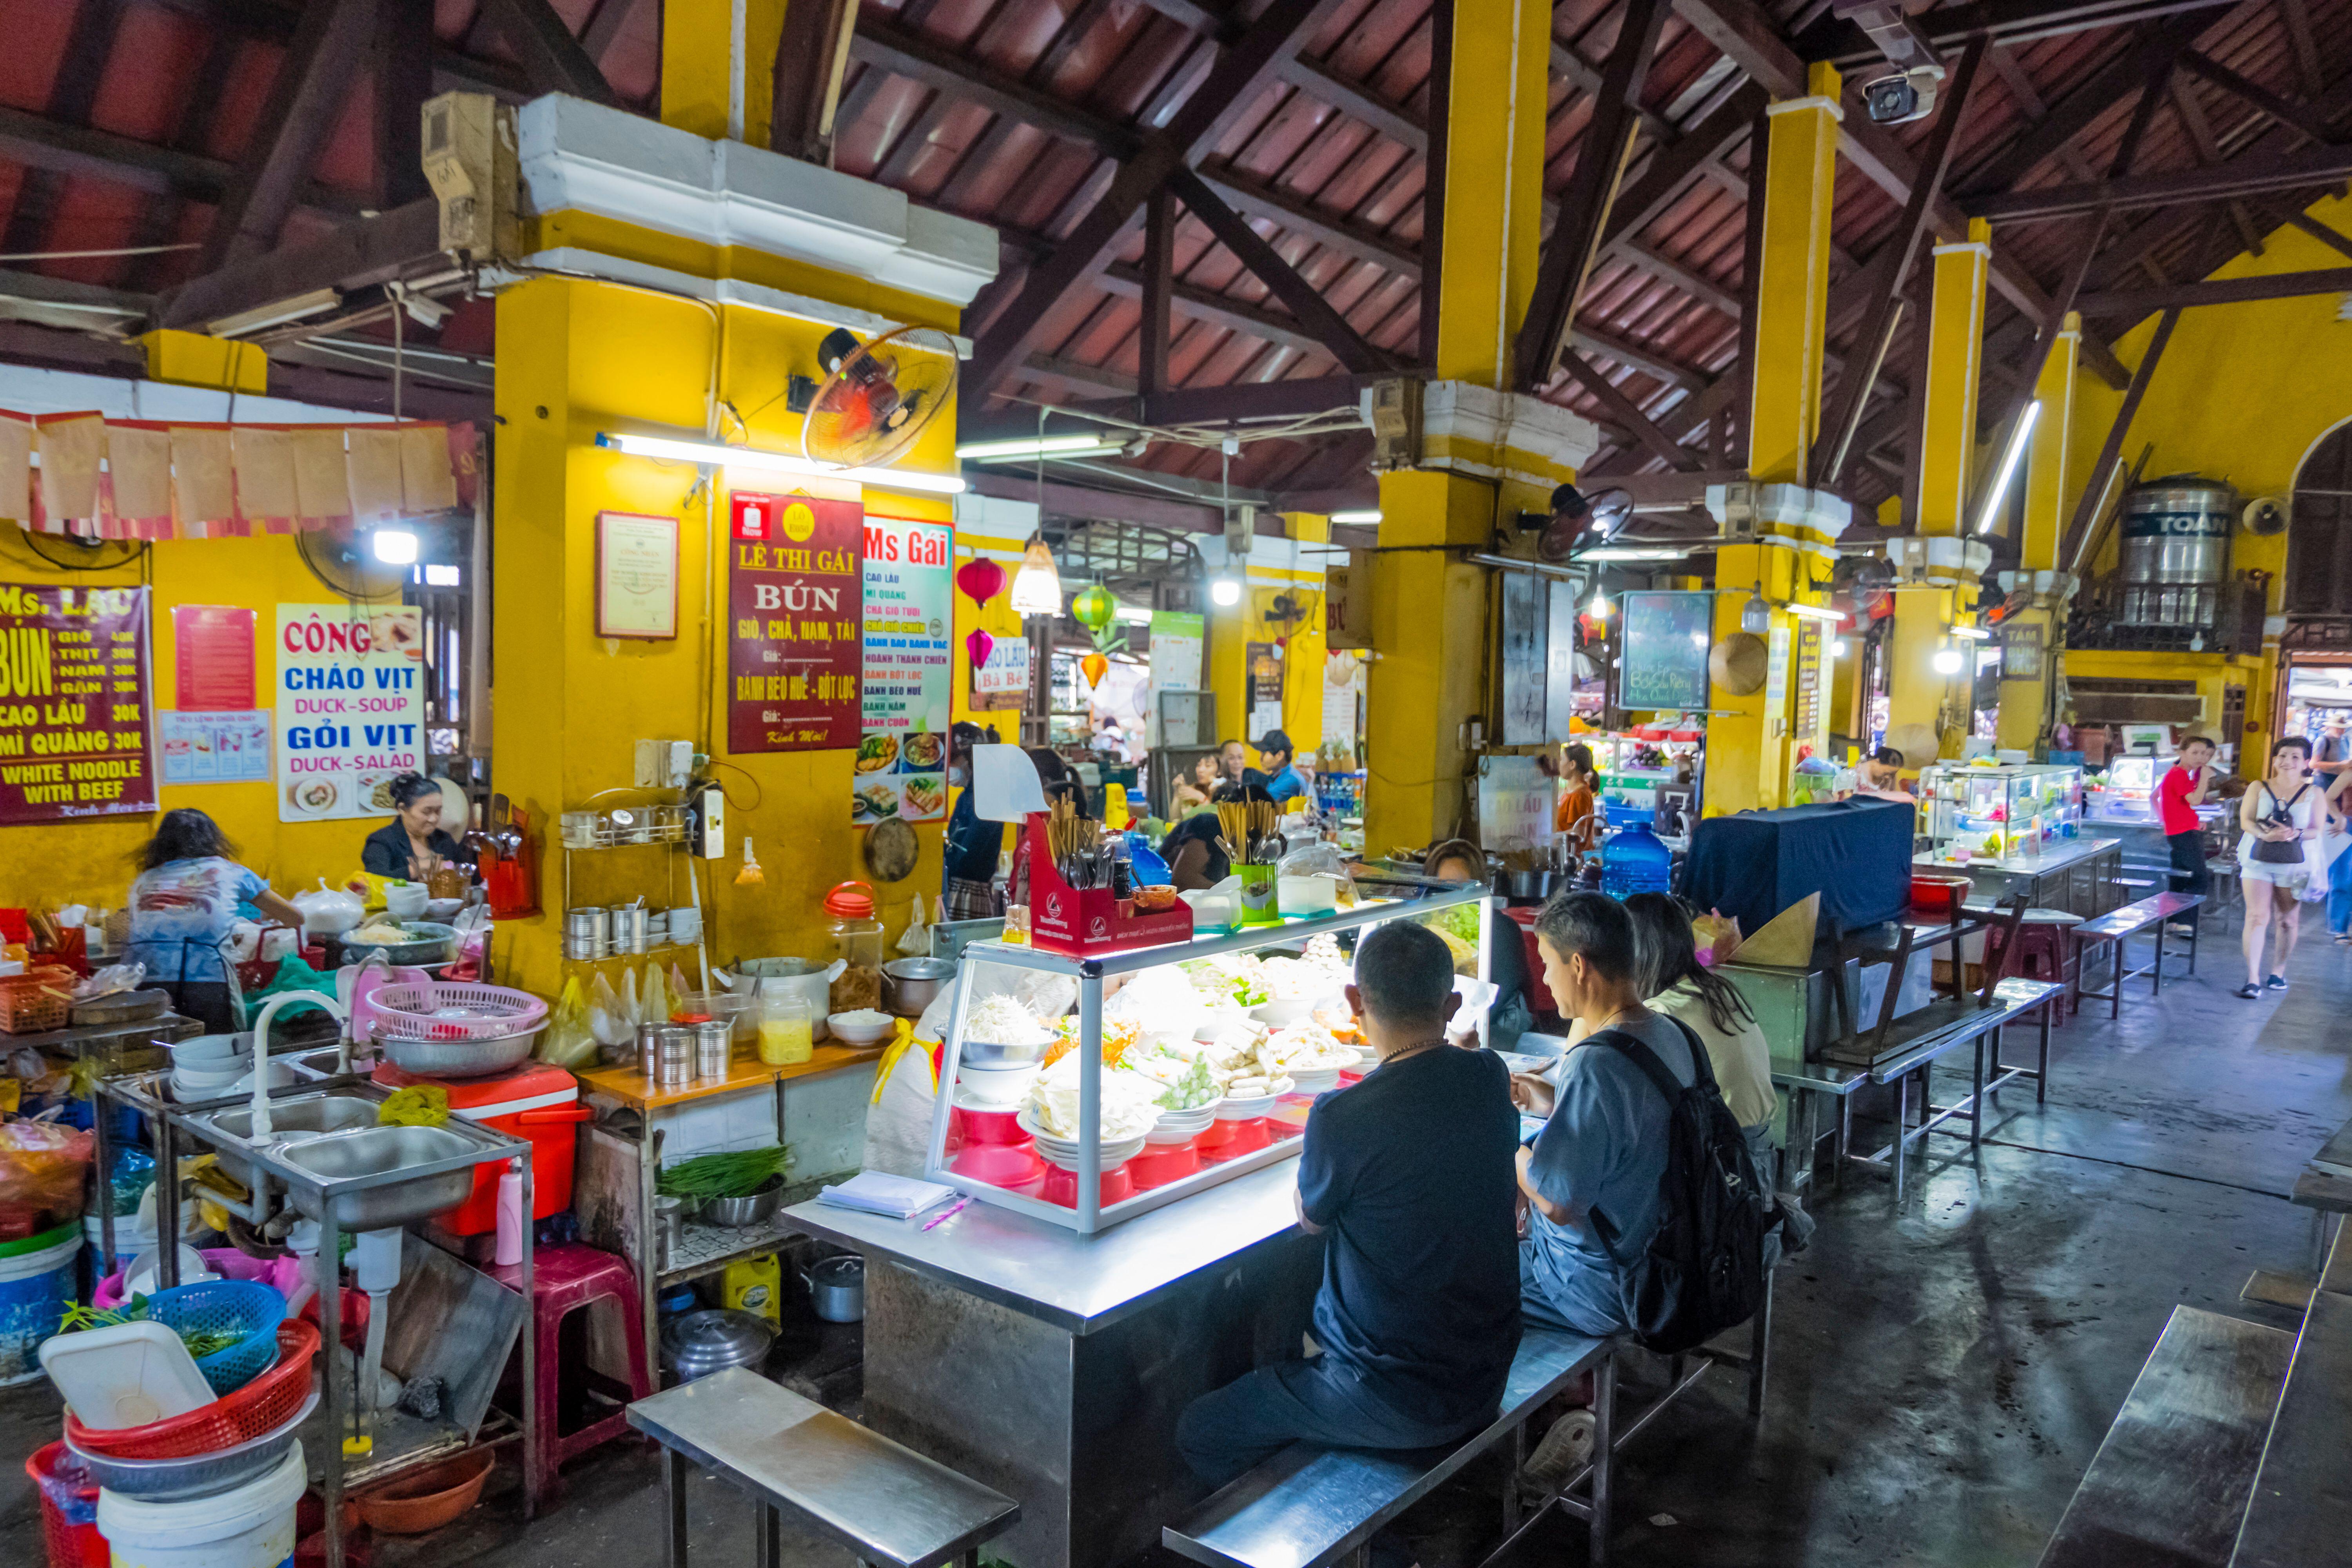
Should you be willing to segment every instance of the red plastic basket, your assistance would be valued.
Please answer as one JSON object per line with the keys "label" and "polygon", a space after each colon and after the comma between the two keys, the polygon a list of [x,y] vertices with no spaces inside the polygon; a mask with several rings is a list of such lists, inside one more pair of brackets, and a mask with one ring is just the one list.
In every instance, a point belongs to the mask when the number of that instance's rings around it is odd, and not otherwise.
{"label": "red plastic basket", "polygon": [[122,1459],[163,1459],[198,1457],[262,1436],[291,1418],[310,1392],[310,1363],[320,1343],[320,1331],[305,1321],[282,1321],[278,1328],[278,1359],[276,1364],[247,1385],[194,1412],[146,1426],[102,1431],[83,1427],[68,1407],[66,1415],[66,1436],[87,1452]]}
{"label": "red plastic basket", "polygon": [[76,1481],[57,1473],[60,1461],[68,1458],[65,1444],[60,1440],[39,1448],[26,1460],[26,1468],[39,1493],[47,1568],[108,1568],[111,1552],[94,1523],[99,1490],[94,1481]]}

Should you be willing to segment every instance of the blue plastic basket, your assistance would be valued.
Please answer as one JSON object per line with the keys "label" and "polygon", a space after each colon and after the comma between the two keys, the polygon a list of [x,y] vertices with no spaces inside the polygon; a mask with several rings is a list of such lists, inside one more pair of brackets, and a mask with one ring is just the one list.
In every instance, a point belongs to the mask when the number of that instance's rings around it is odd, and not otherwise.
{"label": "blue plastic basket", "polygon": [[159,1291],[148,1298],[147,1318],[184,1334],[189,1331],[242,1332],[239,1342],[195,1361],[215,1395],[226,1395],[242,1387],[274,1364],[278,1355],[277,1329],[285,1315],[286,1300],[268,1285],[249,1281],[215,1280]]}

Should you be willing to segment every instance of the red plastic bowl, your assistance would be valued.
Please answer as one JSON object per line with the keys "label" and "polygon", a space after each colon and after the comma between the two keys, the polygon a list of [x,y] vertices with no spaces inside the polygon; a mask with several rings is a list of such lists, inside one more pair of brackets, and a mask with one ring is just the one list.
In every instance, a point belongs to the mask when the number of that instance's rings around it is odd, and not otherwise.
{"label": "red plastic bowl", "polygon": [[1166,1185],[1197,1173],[1201,1166],[1201,1154],[1191,1139],[1175,1145],[1147,1145],[1145,1150],[1131,1159],[1125,1167],[1139,1190],[1147,1190]]}
{"label": "red plastic bowl", "polygon": [[950,1167],[959,1174],[1004,1188],[1017,1188],[1034,1182],[1045,1173],[1045,1165],[1026,1140],[1019,1146],[985,1142],[970,1143],[950,1160]]}
{"label": "red plastic bowl", "polygon": [[1911,880],[1911,899],[1914,909],[1928,912],[1948,913],[1965,900],[1973,889],[1973,881],[1969,878],[1927,872],[1914,872]]}
{"label": "red plastic bowl", "polygon": [[[1077,1178],[1076,1173],[1048,1166],[1039,1194],[1043,1201],[1075,1209],[1077,1200]],[[1126,1165],[1101,1173],[1099,1202],[1104,1208],[1135,1194],[1135,1183]]]}
{"label": "red plastic bowl", "polygon": [[966,1142],[973,1144],[1025,1145],[1031,1142],[1030,1137],[1018,1124],[1018,1107],[999,1110],[956,1106],[953,1112]]}

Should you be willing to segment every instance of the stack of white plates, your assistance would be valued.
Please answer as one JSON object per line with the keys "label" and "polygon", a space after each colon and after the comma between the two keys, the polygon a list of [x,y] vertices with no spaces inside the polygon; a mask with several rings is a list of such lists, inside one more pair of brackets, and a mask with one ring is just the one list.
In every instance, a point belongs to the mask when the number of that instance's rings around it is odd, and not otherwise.
{"label": "stack of white plates", "polygon": [[1229,1096],[1218,1103],[1214,1110],[1214,1119],[1222,1121],[1244,1121],[1260,1119],[1272,1113],[1280,1100],[1280,1095],[1267,1095],[1248,1099],[1235,1099]]}
{"label": "stack of white plates", "polygon": [[1206,1130],[1214,1117],[1219,1100],[1206,1105],[1181,1110],[1162,1110],[1158,1121],[1147,1135],[1147,1142],[1155,1145],[1171,1146],[1181,1144]]}
{"label": "stack of white plates", "polygon": [[[1079,1168],[1081,1145],[1076,1141],[1056,1138],[1042,1131],[1034,1120],[1031,1110],[1025,1106],[1017,1116],[1018,1124],[1034,1139],[1039,1155],[1052,1164],[1073,1173]],[[1103,1144],[1100,1153],[1100,1169],[1106,1173],[1119,1168],[1139,1152],[1145,1144],[1147,1134]]]}

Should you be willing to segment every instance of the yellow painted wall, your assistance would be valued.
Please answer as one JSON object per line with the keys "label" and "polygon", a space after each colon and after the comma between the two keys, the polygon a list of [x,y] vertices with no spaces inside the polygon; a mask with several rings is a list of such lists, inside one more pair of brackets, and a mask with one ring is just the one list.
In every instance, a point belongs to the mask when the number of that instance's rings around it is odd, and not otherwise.
{"label": "yellow painted wall", "polygon": [[[135,586],[144,572],[151,582],[152,692],[158,709],[171,707],[177,677],[170,614],[176,604],[230,605],[257,610],[256,706],[269,707],[276,671],[273,639],[278,603],[326,603],[337,596],[302,564],[292,536],[158,542],[144,565],[94,573],[62,571],[39,560],[16,524],[0,521],[0,582]],[[76,901],[114,908],[122,902],[131,873],[126,857],[146,842],[155,818],[138,816],[63,824],[0,828],[0,906],[52,907]],[[369,819],[280,824],[274,782],[170,786],[160,790],[161,808],[194,807],[210,814],[238,846],[242,861],[288,895],[358,868],[362,839],[380,823]]]}
{"label": "yellow painted wall", "polygon": [[[1249,765],[1257,766],[1258,726],[1251,722],[1246,651],[1250,642],[1270,643],[1286,637],[1283,650],[1282,727],[1299,752],[1310,754],[1321,744],[1322,681],[1326,646],[1323,595],[1304,581],[1288,587],[1250,587],[1237,605],[1229,608],[1211,605],[1206,658],[1210,688],[1215,695],[1220,739],[1244,739]],[[1286,595],[1309,607],[1305,620],[1285,621],[1269,617],[1275,600]]]}
{"label": "yellow painted wall", "polygon": [[[730,798],[729,858],[698,865],[717,884],[710,939],[713,959],[774,954],[824,955],[829,950],[818,900],[835,882],[868,878],[848,816],[851,750],[733,755],[726,750],[724,573],[711,586],[718,610],[707,624],[704,595],[713,520],[698,492],[696,467],[620,455],[593,446],[597,431],[630,422],[701,430],[714,338],[711,309],[624,286],[541,279],[500,295],[497,518],[497,780],[515,802],[550,815],[629,780],[636,738],[709,738]],[[604,509],[675,516],[681,521],[680,637],[669,642],[603,642],[593,636],[593,543],[596,515]],[[719,394],[750,420],[750,445],[796,450],[799,421],[782,400],[786,376],[812,363],[823,327],[753,310],[727,308]],[[558,982],[562,858],[550,847],[540,918],[506,924],[524,985],[541,989]],[[575,904],[604,903],[658,882],[664,850],[626,848],[573,857]],[[919,828],[922,860],[908,879],[882,889],[884,919],[893,933],[907,921],[914,892],[938,892],[940,829]],[[867,512],[947,521],[946,499],[867,491]],[[952,468],[952,412],[934,423],[907,463],[934,472]],[[733,885],[745,835],[757,843],[765,885]],[[780,475],[733,474],[730,489],[790,491]]]}
{"label": "yellow painted wall", "polygon": [[[2352,324],[2336,320],[2340,295],[2330,293],[2276,300],[2199,308],[2184,312],[2123,447],[2124,462],[2135,462],[2146,443],[2155,443],[2147,475],[2190,472],[2231,482],[2243,497],[2290,495],[2300,463],[2320,438],[2352,415]],[[2267,746],[2276,659],[2274,643],[2259,661],[2250,657],[2132,655],[2129,674],[2133,679],[2215,680],[2210,669],[2232,670],[2248,684],[2247,731],[2238,737],[2242,764],[2258,773]],[[2069,516],[2123,396],[2092,376],[2077,378]],[[2265,236],[2263,257],[2240,256],[2211,276],[2225,279],[2337,267],[2342,257],[2298,230],[2286,226]],[[2278,615],[2288,535],[2264,539],[2239,531],[2232,540],[2232,572],[2261,570],[2273,574],[2269,611]],[[2137,364],[2154,331],[2150,317],[2114,342],[2126,363]],[[2352,202],[2327,197],[2306,209],[2338,230],[2352,226]],[[2091,675],[2096,662],[2087,655],[2069,654],[2068,669]]]}

